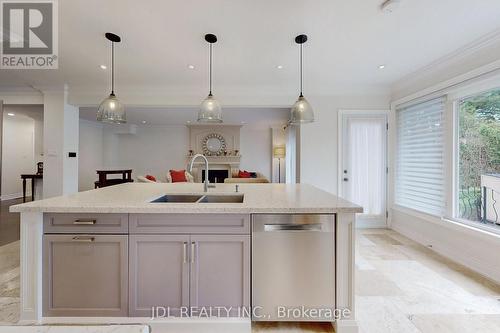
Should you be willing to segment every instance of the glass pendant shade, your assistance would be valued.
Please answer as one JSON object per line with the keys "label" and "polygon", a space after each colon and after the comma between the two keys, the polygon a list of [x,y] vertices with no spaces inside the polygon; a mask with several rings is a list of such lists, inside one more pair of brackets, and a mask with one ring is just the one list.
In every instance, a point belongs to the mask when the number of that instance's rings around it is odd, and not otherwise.
{"label": "glass pendant shade", "polygon": [[126,123],[126,118],[125,109],[123,105],[116,97],[113,92],[105,99],[101,103],[98,108],[97,116],[97,120],[102,122],[115,123],[121,124]]}
{"label": "glass pendant shade", "polygon": [[205,100],[201,103],[199,112],[198,113],[198,122],[218,123],[222,123],[222,112],[221,107],[219,103],[213,96],[214,95],[209,94]]}
{"label": "glass pendant shade", "polygon": [[290,123],[293,124],[298,124],[309,123],[314,122],[314,114],[313,110],[311,106],[304,96],[301,95],[291,108],[291,112]]}

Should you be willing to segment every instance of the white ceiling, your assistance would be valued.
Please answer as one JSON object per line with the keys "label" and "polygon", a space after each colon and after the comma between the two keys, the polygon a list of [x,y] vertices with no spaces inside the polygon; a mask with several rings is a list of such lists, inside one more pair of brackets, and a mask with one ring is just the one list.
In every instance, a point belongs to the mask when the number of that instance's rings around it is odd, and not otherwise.
{"label": "white ceiling", "polygon": [[[230,89],[244,91],[250,94],[256,89],[295,95],[298,88],[298,48],[292,39],[299,33],[308,33],[309,39],[305,47],[305,93],[336,94],[344,90],[388,89],[393,82],[487,34],[500,28],[500,0],[403,0],[397,11],[391,14],[382,13],[379,8],[383,0],[272,0],[203,0],[150,0],[146,1],[128,0],[59,0],[60,70],[0,70],[0,86],[24,85],[45,86],[67,83],[72,91],[102,91],[101,96],[105,95],[109,81],[109,70],[99,69],[100,64],[109,64],[109,45],[103,36],[104,32],[111,31],[121,35],[124,41],[116,48],[117,92],[124,94],[134,89],[161,91],[158,87],[178,91],[188,91],[203,98],[206,93],[208,48],[203,39],[205,33],[214,33],[220,38],[214,49],[214,90],[216,94]],[[194,70],[187,69],[188,63],[197,66]],[[377,67],[385,63],[386,68],[381,70]],[[283,65],[284,69],[278,70],[276,65]]]}
{"label": "white ceiling", "polygon": [[43,105],[4,105],[3,110],[4,115],[9,113],[14,114],[15,117],[28,118],[38,121],[43,121]]}

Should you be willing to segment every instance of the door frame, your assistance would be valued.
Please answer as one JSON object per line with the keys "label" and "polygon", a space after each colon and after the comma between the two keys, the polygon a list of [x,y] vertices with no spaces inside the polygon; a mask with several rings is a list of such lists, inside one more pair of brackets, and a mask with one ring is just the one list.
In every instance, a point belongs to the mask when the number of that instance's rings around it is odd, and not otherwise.
{"label": "door frame", "polygon": [[338,116],[338,131],[337,168],[337,195],[342,197],[343,193],[343,174],[344,150],[343,146],[345,141],[344,136],[344,117],[350,115],[356,115],[360,116],[365,115],[371,116],[376,115],[384,116],[386,123],[385,150],[385,157],[384,161],[386,170],[385,187],[384,191],[386,215],[383,224],[372,224],[368,225],[360,221],[355,224],[357,228],[388,228],[388,211],[389,207],[388,198],[388,185],[389,177],[388,168],[389,146],[388,133],[390,110],[376,109],[339,109]]}

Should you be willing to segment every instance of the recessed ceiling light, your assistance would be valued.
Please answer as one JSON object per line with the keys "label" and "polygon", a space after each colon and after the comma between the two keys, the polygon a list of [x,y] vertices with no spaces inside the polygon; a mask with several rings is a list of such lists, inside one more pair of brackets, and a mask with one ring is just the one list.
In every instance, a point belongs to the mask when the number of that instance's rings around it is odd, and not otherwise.
{"label": "recessed ceiling light", "polygon": [[386,66],[382,64],[377,67],[380,69],[385,69]]}
{"label": "recessed ceiling light", "polygon": [[104,70],[108,68],[107,67],[106,65],[100,65],[99,67]]}
{"label": "recessed ceiling light", "polygon": [[13,113],[7,113],[8,116],[15,116],[15,114]]}
{"label": "recessed ceiling light", "polygon": [[146,124],[147,123],[144,119],[142,122],[142,124]]}
{"label": "recessed ceiling light", "polygon": [[277,65],[276,68],[279,69],[283,69],[283,65]]}
{"label": "recessed ceiling light", "polygon": [[383,2],[380,7],[383,13],[391,13],[393,12],[399,7],[401,0],[387,0]]}
{"label": "recessed ceiling light", "polygon": [[195,66],[191,64],[189,64],[188,67],[190,69],[195,69]]}

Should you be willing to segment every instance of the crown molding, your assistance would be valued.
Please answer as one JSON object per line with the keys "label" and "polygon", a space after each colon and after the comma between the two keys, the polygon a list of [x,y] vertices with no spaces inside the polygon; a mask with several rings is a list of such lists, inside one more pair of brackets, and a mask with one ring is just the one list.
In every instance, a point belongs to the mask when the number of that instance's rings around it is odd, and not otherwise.
{"label": "crown molding", "polygon": [[470,43],[465,45],[446,55],[402,77],[392,84],[392,90],[394,91],[396,87],[403,85],[403,86],[407,86],[409,82],[413,82],[421,78],[425,77],[439,69],[457,62],[462,59],[467,58],[493,45],[500,45],[500,28],[499,28],[481,37]]}

